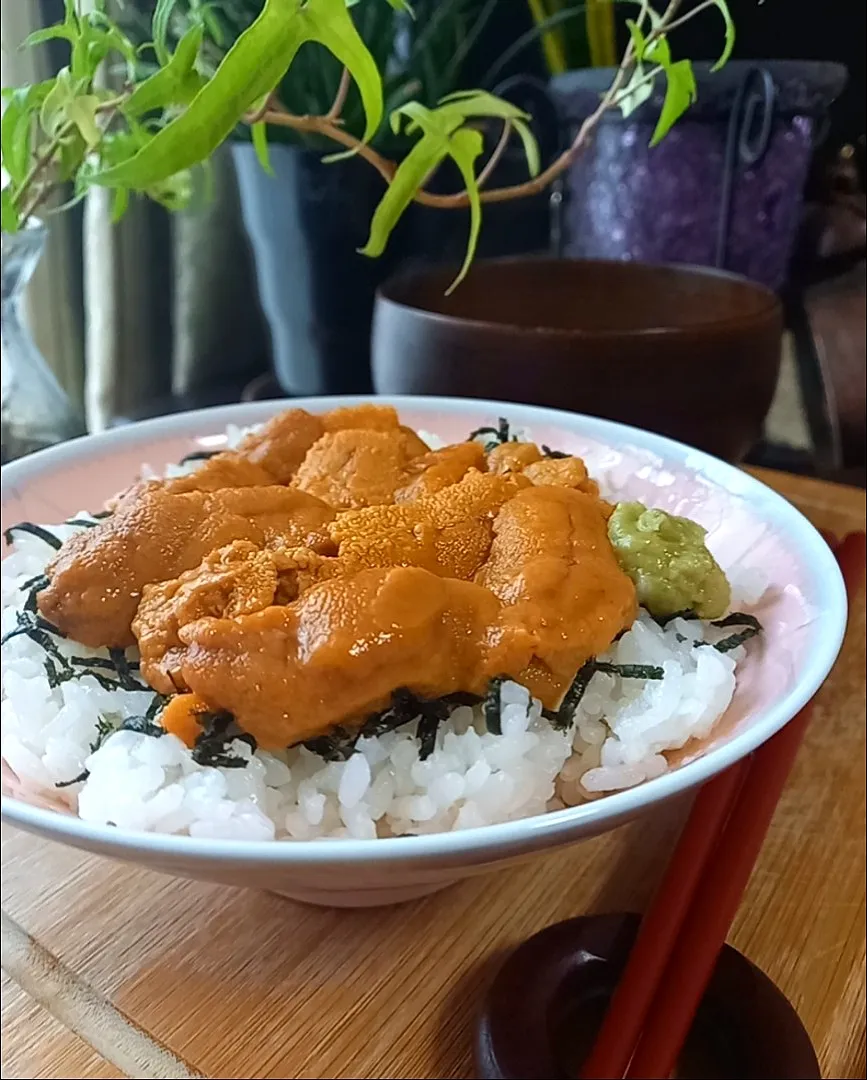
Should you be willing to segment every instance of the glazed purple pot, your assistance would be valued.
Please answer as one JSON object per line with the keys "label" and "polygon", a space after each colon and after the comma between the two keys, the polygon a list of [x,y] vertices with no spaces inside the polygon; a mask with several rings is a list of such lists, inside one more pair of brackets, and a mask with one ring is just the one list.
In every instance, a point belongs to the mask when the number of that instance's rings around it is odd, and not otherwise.
{"label": "glazed purple pot", "polygon": [[[569,257],[715,266],[736,272],[776,290],[783,284],[800,218],[804,187],[814,145],[821,137],[827,110],[846,84],[846,70],[837,64],[798,61],[732,62],[716,74],[707,65],[695,64],[698,100],[656,148],[648,148],[662,102],[662,85],[656,85],[653,96],[627,118],[613,111],[606,114],[593,139],[569,171],[565,184],[560,233],[561,253]],[[552,80],[550,90],[570,140],[614,76],[611,68],[569,72]]]}

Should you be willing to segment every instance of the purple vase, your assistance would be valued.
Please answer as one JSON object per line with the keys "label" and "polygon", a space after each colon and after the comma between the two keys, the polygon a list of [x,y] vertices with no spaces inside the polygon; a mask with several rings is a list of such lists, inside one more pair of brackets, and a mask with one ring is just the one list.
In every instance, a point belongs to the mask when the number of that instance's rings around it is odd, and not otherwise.
{"label": "purple vase", "polygon": [[[636,260],[653,263],[675,262],[729,269],[777,290],[784,283],[788,262],[800,220],[804,187],[814,145],[822,134],[828,108],[845,84],[846,69],[831,63],[795,61],[732,62],[719,73],[710,73],[708,65],[695,64],[698,100],[655,149],[648,146],[662,103],[662,86],[657,86],[652,97],[626,119],[613,111],[606,114],[590,144],[574,163],[566,178],[560,232],[561,253],[568,257]],[[614,75],[610,68],[571,72],[553,79],[550,89],[570,138],[595,106]]]}

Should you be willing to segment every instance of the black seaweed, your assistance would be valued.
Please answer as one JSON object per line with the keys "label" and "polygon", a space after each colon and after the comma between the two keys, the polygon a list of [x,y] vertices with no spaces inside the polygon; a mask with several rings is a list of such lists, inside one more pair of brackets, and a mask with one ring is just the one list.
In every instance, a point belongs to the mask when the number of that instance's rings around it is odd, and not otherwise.
{"label": "black seaweed", "polygon": [[[16,612],[16,625],[0,637],[0,646],[17,637],[23,635],[29,636],[32,640],[46,648],[44,641],[46,635],[51,634],[61,638],[65,636],[59,629],[36,613],[28,608]],[[50,649],[45,649],[53,654],[57,651],[52,642]]]}
{"label": "black seaweed", "polygon": [[248,763],[247,759],[231,752],[231,743],[237,740],[247,743],[255,753],[257,742],[253,736],[240,730],[237,726],[231,713],[219,711],[200,714],[199,721],[204,730],[197,738],[192,753],[193,759],[198,765],[227,768],[244,768]]}
{"label": "black seaweed", "polygon": [[337,725],[328,735],[320,736],[306,741],[301,744],[307,749],[329,762],[338,761],[346,761],[354,754],[359,732],[351,732]]}
{"label": "black seaweed", "polygon": [[607,673],[616,675],[622,678],[631,678],[649,680],[662,680],[664,676],[664,670],[661,666],[634,664],[617,664],[598,661],[594,661],[594,671]]}
{"label": "black seaweed", "polygon": [[483,712],[487,729],[491,734],[502,735],[501,720],[501,690],[503,682],[508,680],[508,676],[497,676],[490,681],[483,705]]}
{"label": "black seaweed", "polygon": [[35,536],[43,541],[55,550],[59,550],[62,545],[62,541],[56,536],[37,524],[29,522],[20,522],[4,530],[3,535],[5,542],[10,546],[14,541],[14,536],[15,532],[19,532],[28,533]]}
{"label": "black seaweed", "polygon": [[625,665],[596,660],[591,658],[579,671],[565,695],[557,711],[544,710],[543,714],[556,729],[565,730],[571,723],[575,712],[594,675],[599,672],[617,675],[623,678],[632,678],[650,680],[661,680],[664,676],[663,668],[653,665]]}
{"label": "black seaweed", "polygon": [[554,727],[564,731],[572,721],[573,715],[597,669],[594,660],[590,659],[579,670],[567,691],[558,709],[554,712],[546,713],[547,717]]}
{"label": "black seaweed", "polygon": [[207,460],[224,451],[216,450],[210,451],[195,451],[186,455],[180,460],[179,465],[185,465],[194,462]]}
{"label": "black seaweed", "polygon": [[541,449],[544,456],[550,459],[562,459],[572,456],[566,452],[555,450],[544,444],[541,444]]}
{"label": "black seaweed", "polygon": [[[108,736],[118,730],[116,714],[108,714],[100,716],[97,722],[97,730],[95,739],[91,743],[88,751],[92,754],[96,752],[104,742]],[[56,782],[55,787],[59,789],[66,788],[78,783],[82,783],[87,780],[90,774],[89,769],[84,769],[79,775],[67,781]]]}
{"label": "black seaweed", "polygon": [[155,723],[146,715],[136,715],[125,718],[119,729],[137,733],[156,738],[164,736],[167,732],[163,727]]}
{"label": "black seaweed", "polygon": [[[721,629],[731,627],[743,627],[739,631],[715,643],[713,647],[720,653],[728,653],[753,638],[763,633],[763,628],[759,620],[751,614],[740,612],[735,612],[719,620],[712,621],[711,625]],[[697,647],[707,645],[707,642],[696,642]]]}
{"label": "black seaweed", "polygon": [[426,760],[434,751],[436,744],[436,739],[439,726],[449,716],[449,706],[444,702],[440,700],[421,703],[421,714],[417,729],[417,737],[420,743],[419,756],[420,760]]}
{"label": "black seaweed", "polygon": [[505,443],[518,441],[517,436],[511,434],[508,420],[500,417],[497,427],[484,426],[474,430],[467,436],[467,441],[473,441],[485,435],[484,450],[488,452],[497,446]]}

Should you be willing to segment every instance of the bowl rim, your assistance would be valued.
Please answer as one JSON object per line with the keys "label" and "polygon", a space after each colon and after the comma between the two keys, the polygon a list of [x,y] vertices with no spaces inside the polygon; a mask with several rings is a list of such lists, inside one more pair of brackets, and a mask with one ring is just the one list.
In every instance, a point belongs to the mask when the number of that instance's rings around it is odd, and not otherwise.
{"label": "bowl rim", "polygon": [[[399,272],[386,280],[376,289],[374,320],[378,312],[390,308],[411,313],[423,322],[443,326],[460,326],[488,334],[504,334],[537,340],[541,337],[561,341],[604,341],[654,338],[688,338],[714,331],[746,331],[773,318],[782,319],[782,304],[777,295],[768,287],[725,269],[684,263],[650,263],[609,259],[557,259],[547,255],[530,255],[476,260],[472,272],[482,273],[487,268],[514,267],[548,264],[560,266],[564,263],[592,264],[621,269],[628,273],[640,270],[666,270],[685,276],[725,280],[763,297],[764,303],[748,314],[711,320],[687,326],[664,326],[625,330],[591,330],[542,326],[532,327],[506,322],[498,322],[431,311],[393,295],[393,290],[426,279],[435,281],[442,278],[446,286],[453,270],[447,267],[422,267]],[[373,342],[376,349],[377,328],[374,321]]]}
{"label": "bowl rim", "polygon": [[312,411],[376,402],[402,409],[473,416],[475,422],[481,414],[507,415],[514,424],[551,423],[611,446],[624,444],[659,455],[672,468],[691,469],[732,494],[769,509],[811,567],[811,578],[822,583],[822,605],[817,609],[814,647],[809,652],[799,678],[784,696],[761,712],[760,720],[703,756],[643,784],[576,806],[506,822],[466,830],[368,840],[246,841],[139,832],[96,824],[3,794],[0,816],[13,825],[126,859],[132,852],[202,863],[252,863],[287,867],[393,863],[406,859],[423,866],[453,855],[471,863],[476,855],[505,857],[514,852],[575,840],[601,823],[617,824],[649,807],[699,786],[759,747],[793,718],[818,690],[832,668],[842,644],[847,622],[847,601],[842,575],[834,555],[816,528],[788,500],[751,475],[708,454],[671,439],[616,422],[548,408],[481,399],[404,396],[356,395],[286,399],[229,405],[159,417],[77,439],[41,451],[3,467],[2,490],[35,477],[55,465],[90,459],[116,446],[133,446],[150,438],[198,437],[224,430],[228,424],[255,424],[287,408],[306,408]]}

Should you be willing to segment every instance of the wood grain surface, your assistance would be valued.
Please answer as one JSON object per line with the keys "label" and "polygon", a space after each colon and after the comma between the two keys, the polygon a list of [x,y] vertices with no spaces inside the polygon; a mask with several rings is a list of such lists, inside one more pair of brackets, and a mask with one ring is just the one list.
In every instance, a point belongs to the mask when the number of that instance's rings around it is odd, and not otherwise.
{"label": "wood grain surface", "polygon": [[[16,1078],[167,1076],[322,1078],[472,1078],[471,1033],[478,1001],[504,952],[546,924],[581,913],[643,908],[653,890],[688,806],[671,804],[614,833],[451,888],[430,898],[384,910],[338,911],[306,907],[274,896],[172,879],[56,846],[4,827],[2,846],[5,965],[29,993],[6,976],[3,982],[3,1077]],[[811,727],[729,939],[768,973],[793,1001],[813,1038],[826,1077],[865,1078],[865,612],[863,592],[854,608],[843,654],[820,699]],[[865,493],[812,480],[764,473],[760,476],[795,502],[820,526],[841,532],[865,527]]]}

